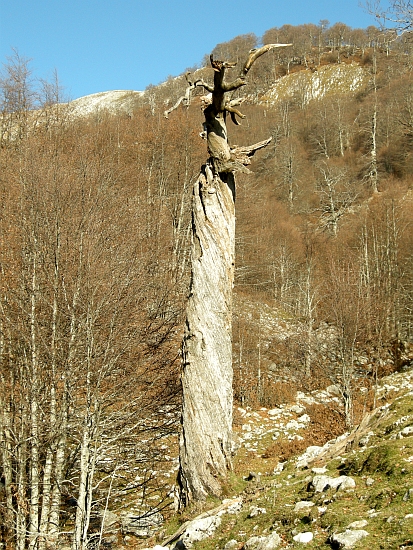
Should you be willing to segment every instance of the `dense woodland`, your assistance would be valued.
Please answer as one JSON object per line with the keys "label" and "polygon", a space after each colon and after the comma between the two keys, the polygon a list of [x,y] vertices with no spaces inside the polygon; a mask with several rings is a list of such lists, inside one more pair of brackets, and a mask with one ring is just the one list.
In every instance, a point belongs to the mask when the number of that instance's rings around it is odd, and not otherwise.
{"label": "dense woodland", "polygon": [[[99,514],[107,508],[121,510],[127,500],[139,496],[142,513],[171,504],[169,497],[152,474],[165,459],[165,444],[177,433],[179,421],[179,367],[183,316],[189,281],[188,257],[191,223],[191,190],[207,152],[201,136],[201,97],[165,118],[163,113],[181,95],[187,83],[183,75],[147,89],[129,114],[102,112],[75,120],[62,100],[59,83],[38,82],[30,70],[30,62],[14,54],[1,76],[0,151],[0,441],[1,463],[0,520],[2,541],[10,548],[47,548],[68,532],[74,549],[86,547],[91,533],[101,537]],[[370,27],[366,31],[324,21],[317,25],[285,26],[268,30],[260,40],[251,33],[215,47],[214,57],[236,61],[259,43],[292,42],[293,47],[272,52],[254,64],[243,109],[247,117],[240,126],[230,126],[230,142],[242,145],[273,137],[270,146],[253,160],[252,173],[238,175],[236,203],[237,218],[234,347],[235,401],[244,407],[276,406],[298,390],[336,384],[341,394],[340,418],[351,427],[362,410],[374,406],[374,381],[380,375],[402,367],[411,359],[413,271],[412,193],[413,163],[413,48],[409,32],[396,40],[394,33]],[[316,71],[322,65],[353,63],[365,68],[368,84],[353,94],[330,94],[305,103],[300,95],[275,103],[265,102],[265,94],[279,77],[305,70]],[[212,71],[206,61],[192,70],[209,80]],[[369,390],[360,401],[359,385]],[[270,329],[275,318],[280,330]]]}

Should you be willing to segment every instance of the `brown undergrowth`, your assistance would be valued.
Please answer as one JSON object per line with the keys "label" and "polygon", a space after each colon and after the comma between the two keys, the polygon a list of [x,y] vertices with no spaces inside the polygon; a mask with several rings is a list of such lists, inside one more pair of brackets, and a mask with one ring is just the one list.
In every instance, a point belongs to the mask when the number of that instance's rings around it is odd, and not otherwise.
{"label": "brown undergrowth", "polygon": [[303,439],[299,439],[289,440],[285,437],[281,438],[276,441],[266,449],[262,456],[264,458],[272,458],[277,457],[280,462],[283,462],[294,456],[303,452],[308,446],[315,445],[322,446],[328,441],[336,437],[345,431],[345,425],[344,420],[339,411],[332,409],[330,405],[313,404],[306,406],[306,410],[311,419],[309,426],[302,434]]}

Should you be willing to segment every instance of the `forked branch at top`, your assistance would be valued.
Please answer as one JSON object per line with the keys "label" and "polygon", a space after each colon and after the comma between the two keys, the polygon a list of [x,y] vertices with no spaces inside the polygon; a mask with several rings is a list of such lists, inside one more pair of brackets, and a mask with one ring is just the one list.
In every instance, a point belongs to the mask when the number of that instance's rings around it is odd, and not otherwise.
{"label": "forked branch at top", "polygon": [[245,80],[248,73],[255,61],[264,54],[273,49],[284,47],[292,46],[292,44],[269,44],[265,45],[260,48],[250,50],[248,57],[244,64],[242,69],[237,79],[236,79],[231,83],[225,84],[223,87],[225,92],[234,90],[246,84]]}
{"label": "forked branch at top", "polygon": [[235,107],[234,101],[227,101],[223,100],[224,96],[226,92],[233,91],[246,84],[246,77],[250,69],[256,60],[261,56],[272,49],[291,46],[293,44],[268,44],[256,49],[251,50],[246,60],[238,77],[230,83],[225,83],[224,78],[226,69],[235,67],[237,63],[225,61],[214,60],[212,54],[210,57],[211,65],[214,71],[214,85],[211,85],[202,79],[198,79],[194,81],[189,80],[191,73],[187,72],[185,75],[188,85],[184,95],[180,97],[172,107],[164,112],[165,119],[182,103],[189,106],[191,98],[191,93],[196,87],[200,86],[213,95],[215,105],[221,105],[221,107],[217,107],[217,113],[227,111],[230,115],[232,120],[235,124],[239,124],[236,119],[235,114],[241,118],[246,118]]}

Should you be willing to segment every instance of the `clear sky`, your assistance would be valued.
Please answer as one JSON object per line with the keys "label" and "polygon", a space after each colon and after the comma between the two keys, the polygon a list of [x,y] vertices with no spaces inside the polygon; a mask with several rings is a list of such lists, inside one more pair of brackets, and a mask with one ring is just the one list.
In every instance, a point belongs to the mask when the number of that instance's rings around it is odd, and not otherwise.
{"label": "clear sky", "polygon": [[376,23],[360,6],[358,0],[101,0],[0,0],[0,64],[4,64],[15,48],[22,57],[32,59],[31,68],[38,78],[50,79],[55,69],[68,99],[74,99],[91,93],[113,90],[143,90],[150,84],[158,84],[170,75],[174,76],[195,65],[219,43],[227,41],[238,35],[253,32],[259,37],[268,29],[288,24],[318,23],[325,18],[331,23],[342,22],[353,28],[363,28]]}

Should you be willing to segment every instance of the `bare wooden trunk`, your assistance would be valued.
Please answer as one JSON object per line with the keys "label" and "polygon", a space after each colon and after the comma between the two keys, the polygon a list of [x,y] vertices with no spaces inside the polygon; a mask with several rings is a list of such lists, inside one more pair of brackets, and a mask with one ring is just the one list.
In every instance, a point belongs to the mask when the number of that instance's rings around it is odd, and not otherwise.
{"label": "bare wooden trunk", "polygon": [[232,293],[234,274],[235,212],[234,206],[235,190],[234,177],[231,172],[214,176],[213,167],[207,163],[202,169],[193,191],[192,238],[192,275],[183,348],[183,361],[182,380],[184,399],[182,421],[183,428],[180,444],[180,479],[182,506],[193,500],[203,500],[209,494],[219,495],[221,491],[221,482],[231,464],[232,401]]}
{"label": "bare wooden trunk", "polygon": [[228,141],[226,118],[228,113],[234,123],[238,124],[236,117],[245,118],[236,107],[243,103],[239,98],[231,99],[231,93],[246,84],[246,77],[253,63],[262,55],[273,48],[286,45],[268,44],[260,48],[251,50],[237,78],[231,82],[225,82],[225,71],[234,67],[236,63],[214,60],[210,57],[214,78],[213,86],[201,79],[192,82],[187,73],[188,89],[173,107],[165,112],[166,117],[184,101],[189,104],[191,90],[201,85],[211,95],[205,98],[204,126],[210,158],[202,168],[193,192],[192,217],[191,282],[182,352],[182,380],[183,398],[182,431],[180,442],[180,468],[178,478],[181,506],[186,506],[192,501],[204,500],[209,495],[221,495],[221,482],[231,467],[232,437],[232,293],[234,277],[235,235],[235,180],[234,175],[235,171],[249,172],[246,167],[257,150],[267,146],[272,138],[248,147],[231,147]]}

